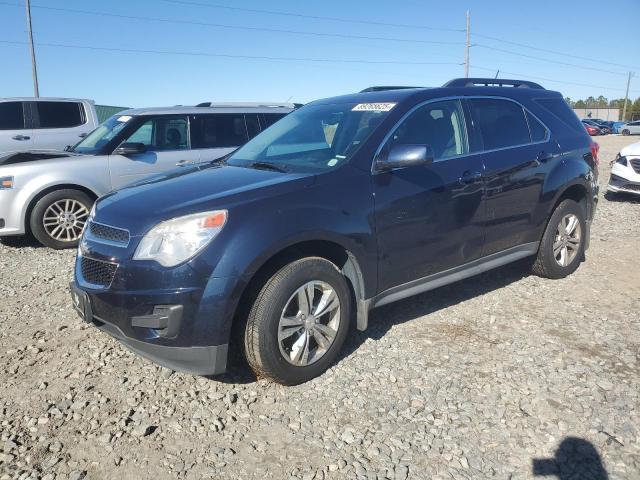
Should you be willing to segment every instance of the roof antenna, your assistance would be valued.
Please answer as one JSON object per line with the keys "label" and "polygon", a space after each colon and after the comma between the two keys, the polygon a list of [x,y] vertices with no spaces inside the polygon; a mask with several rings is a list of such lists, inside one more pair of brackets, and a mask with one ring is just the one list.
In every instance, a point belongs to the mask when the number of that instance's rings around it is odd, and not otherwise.
{"label": "roof antenna", "polygon": [[495,79],[497,79],[499,74],[500,70],[498,69],[494,78]]}

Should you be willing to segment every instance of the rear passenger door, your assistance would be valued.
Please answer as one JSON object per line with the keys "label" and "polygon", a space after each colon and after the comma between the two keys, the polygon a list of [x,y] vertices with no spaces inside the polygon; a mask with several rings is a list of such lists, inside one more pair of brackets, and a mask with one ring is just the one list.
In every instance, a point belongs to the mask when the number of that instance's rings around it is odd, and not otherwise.
{"label": "rear passenger door", "polygon": [[480,98],[467,100],[473,120],[477,143],[485,169],[485,237],[483,257],[512,247],[539,240],[534,238],[539,226],[534,223],[540,219],[538,208],[543,187],[547,173],[561,161],[557,143],[551,141],[548,129],[534,116],[515,101],[497,98]]}
{"label": "rear passenger door", "polygon": [[36,101],[29,103],[33,120],[33,126],[32,137],[34,148],[50,150],[62,150],[67,146],[73,146],[94,128],[88,122],[87,113],[82,102],[64,101]]}
{"label": "rear passenger door", "polygon": [[[194,115],[190,116],[191,141],[193,149],[198,152],[200,162],[208,162],[227,155],[248,141],[249,134],[244,113],[215,113],[211,114]],[[253,135],[257,134],[257,119],[254,115],[250,120]]]}
{"label": "rear passenger door", "polygon": [[7,152],[28,150],[32,148],[32,131],[29,125],[28,112],[25,107],[25,103],[20,101],[9,101],[5,102],[0,102],[0,154]]}

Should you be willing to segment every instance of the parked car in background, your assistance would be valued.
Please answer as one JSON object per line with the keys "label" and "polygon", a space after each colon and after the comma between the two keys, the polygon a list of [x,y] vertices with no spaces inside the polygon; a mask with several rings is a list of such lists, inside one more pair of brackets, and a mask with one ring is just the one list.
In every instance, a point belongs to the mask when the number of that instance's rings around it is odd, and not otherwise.
{"label": "parked car in background", "polygon": [[0,236],[21,235],[29,231],[44,245],[54,248],[67,248],[76,246],[92,205],[96,198],[130,183],[179,167],[190,170],[226,155],[293,110],[293,106],[261,104],[236,106],[226,104],[218,107],[176,107],[127,110],[112,117],[67,151],[33,151],[8,154],[0,157]]}
{"label": "parked car in background", "polygon": [[640,120],[636,120],[636,121],[629,122],[619,127],[620,132],[622,135],[639,134],[640,134]]}
{"label": "parked car in background", "polygon": [[611,129],[607,126],[603,124],[590,119],[583,119],[582,121],[585,125],[589,125],[591,126],[599,129],[599,134],[602,135],[606,135],[611,133]]}
{"label": "parked car in background", "polygon": [[582,123],[585,129],[588,133],[591,136],[595,136],[602,135],[601,129],[598,127],[586,122],[583,119]]}
{"label": "parked car in background", "polygon": [[96,128],[99,123],[93,100],[79,99],[32,97],[23,98],[0,98],[0,153],[28,151],[33,149],[62,150],[67,146],[75,145],[82,138]]}
{"label": "parked car in background", "polygon": [[464,78],[450,81],[441,88],[379,90],[316,101],[297,110],[243,146],[224,162],[217,162],[188,175],[173,174],[114,192],[96,203],[78,250],[72,294],[73,306],[85,321],[108,333],[134,351],[172,369],[206,375],[224,373],[229,348],[240,348],[254,372],[284,384],[298,384],[323,373],[335,360],[348,334],[353,312],[358,330],[367,329],[369,310],[531,256],[534,272],[547,278],[562,278],[577,270],[587,247],[598,194],[597,147],[560,93],[546,90],[536,83],[517,80]]}
{"label": "parked car in background", "polygon": [[618,154],[612,164],[611,174],[607,189],[609,192],[618,193],[628,193],[640,195],[640,141],[623,148]]}
{"label": "parked car in background", "polygon": [[618,122],[613,122],[612,127],[612,133],[619,134],[621,133],[621,127],[625,125],[626,123],[627,122],[616,121]]}

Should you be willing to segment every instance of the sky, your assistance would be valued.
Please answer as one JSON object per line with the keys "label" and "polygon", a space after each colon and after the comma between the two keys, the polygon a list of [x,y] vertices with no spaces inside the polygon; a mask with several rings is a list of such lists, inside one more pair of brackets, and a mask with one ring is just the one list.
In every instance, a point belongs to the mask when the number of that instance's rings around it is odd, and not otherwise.
{"label": "sky", "polygon": [[[610,8],[601,0],[543,0],[523,2],[508,0],[463,1],[375,0],[330,0],[316,1],[270,0],[33,0],[31,10],[41,96],[89,98],[100,104],[134,107],[196,104],[205,101],[241,101],[302,102],[357,91],[372,85],[439,86],[451,79],[464,76],[465,11],[471,11],[470,75],[507,78],[526,78],[575,99],[602,95],[610,99],[623,97],[629,71],[636,71],[629,90],[632,98],[640,97],[640,52],[636,38],[640,0],[616,0]],[[24,0],[0,0],[0,97],[33,96]]]}

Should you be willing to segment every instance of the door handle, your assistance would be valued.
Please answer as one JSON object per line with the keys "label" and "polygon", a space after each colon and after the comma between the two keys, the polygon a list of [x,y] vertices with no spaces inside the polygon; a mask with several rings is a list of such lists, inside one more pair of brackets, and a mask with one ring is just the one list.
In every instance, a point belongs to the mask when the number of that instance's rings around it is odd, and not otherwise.
{"label": "door handle", "polygon": [[192,165],[196,162],[188,160],[181,160],[176,163],[176,166],[185,166]]}
{"label": "door handle", "polygon": [[21,135],[16,135],[12,137],[12,139],[21,141],[24,140],[29,140],[30,138],[29,136]]}
{"label": "door handle", "polygon": [[81,138],[83,138],[87,137],[88,134],[86,133],[83,133],[79,134],[80,139]]}
{"label": "door handle", "polygon": [[477,172],[465,171],[459,179],[459,183],[464,185],[479,182],[483,177],[481,172]]}

